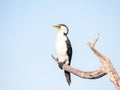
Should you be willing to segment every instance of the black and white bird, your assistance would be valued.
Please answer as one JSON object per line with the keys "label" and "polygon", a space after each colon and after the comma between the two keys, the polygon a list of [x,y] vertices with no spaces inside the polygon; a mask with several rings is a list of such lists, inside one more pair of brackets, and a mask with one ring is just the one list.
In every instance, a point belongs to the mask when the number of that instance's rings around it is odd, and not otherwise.
{"label": "black and white bird", "polygon": [[[59,30],[59,31],[57,35],[56,47],[55,47],[57,55],[57,58],[60,63],[59,67],[60,66],[62,68],[60,65],[63,64],[61,65],[65,64],[70,65],[72,56],[72,49],[70,41],[68,37],[67,36],[69,30],[67,26],[64,24],[61,24],[53,26]],[[64,70],[65,75],[68,85],[70,85],[71,81],[71,76],[69,72],[65,71]]]}

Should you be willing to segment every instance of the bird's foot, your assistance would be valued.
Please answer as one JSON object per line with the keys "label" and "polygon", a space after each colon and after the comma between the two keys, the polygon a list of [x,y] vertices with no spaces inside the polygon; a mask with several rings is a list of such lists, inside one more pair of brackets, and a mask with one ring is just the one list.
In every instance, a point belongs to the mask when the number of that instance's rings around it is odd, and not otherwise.
{"label": "bird's foot", "polygon": [[66,62],[59,62],[58,65],[61,70],[62,68],[65,63]]}

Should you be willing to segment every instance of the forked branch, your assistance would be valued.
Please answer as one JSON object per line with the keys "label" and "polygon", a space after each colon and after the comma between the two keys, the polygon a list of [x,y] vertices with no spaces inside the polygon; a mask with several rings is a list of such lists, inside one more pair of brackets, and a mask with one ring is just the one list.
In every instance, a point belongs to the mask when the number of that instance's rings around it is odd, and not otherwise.
{"label": "forked branch", "polygon": [[[95,45],[97,41],[99,38],[99,33],[96,38],[95,38],[93,42],[89,42],[88,44],[91,49],[94,53],[100,60],[102,66],[97,69],[97,70],[89,72],[84,71],[80,70],[77,69],[65,64],[62,66],[62,69],[67,71],[73,74],[82,78],[89,79],[96,79],[101,77],[107,74],[110,76],[110,79],[114,84],[117,90],[120,90],[120,79],[116,71],[112,65],[109,59],[105,56],[100,53],[95,47]],[[58,64],[59,62],[57,58],[56,58],[52,55],[53,60]]]}
{"label": "forked branch", "polygon": [[[110,79],[114,84],[117,90],[120,90],[120,78],[117,72],[116,71],[108,58],[100,53],[94,46],[93,44],[89,42],[88,44],[91,49],[98,58],[99,58],[103,68],[103,71],[107,73],[109,75]],[[97,37],[94,41],[98,41],[96,39],[97,39],[99,35]],[[97,42],[95,42],[95,43],[96,43]]]}

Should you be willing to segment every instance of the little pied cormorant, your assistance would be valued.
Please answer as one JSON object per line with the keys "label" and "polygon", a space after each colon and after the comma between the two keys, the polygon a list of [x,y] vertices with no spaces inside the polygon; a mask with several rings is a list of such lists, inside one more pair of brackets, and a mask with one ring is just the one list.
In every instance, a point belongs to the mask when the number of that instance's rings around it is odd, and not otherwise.
{"label": "little pied cormorant", "polygon": [[[72,56],[72,49],[70,41],[68,37],[67,36],[69,30],[67,26],[63,24],[61,24],[53,26],[59,30],[59,31],[57,35],[57,38],[56,47],[55,47],[58,58],[58,60],[60,63],[59,62],[59,67],[62,68],[61,65],[62,63],[62,65],[65,64],[70,65]],[[65,75],[68,85],[70,85],[71,81],[71,77],[69,72],[65,71],[64,70]]]}

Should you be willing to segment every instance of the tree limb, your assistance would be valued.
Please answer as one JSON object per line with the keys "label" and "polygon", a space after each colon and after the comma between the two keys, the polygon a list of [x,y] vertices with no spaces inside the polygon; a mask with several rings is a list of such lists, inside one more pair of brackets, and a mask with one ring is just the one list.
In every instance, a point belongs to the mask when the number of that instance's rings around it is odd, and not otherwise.
{"label": "tree limb", "polygon": [[[105,75],[107,73],[103,72],[103,68],[101,67],[98,69],[94,71],[88,72],[84,72],[86,71],[79,70],[68,65],[64,64],[62,68],[64,70],[68,71],[73,74],[74,74],[82,78],[91,79],[96,79],[101,77]],[[55,58],[52,54],[51,56],[56,63],[58,64],[59,63],[57,59],[58,58]]]}
{"label": "tree limb", "polygon": [[[99,58],[102,65],[102,66],[97,69],[97,70],[89,72],[87,72],[80,70],[77,69],[65,64],[62,66],[62,69],[67,71],[73,74],[82,78],[89,79],[96,79],[101,77],[107,74],[109,75],[110,79],[114,84],[117,90],[120,90],[120,78],[117,73],[113,66],[108,58],[100,53],[95,47],[95,45],[97,41],[99,38],[99,33],[95,39],[94,39],[93,43],[89,42],[88,44],[91,49],[98,58]],[[58,64],[59,62],[57,58],[56,58],[52,55],[53,60]]]}
{"label": "tree limb", "polygon": [[[88,44],[91,49],[98,58],[99,58],[103,68],[103,71],[107,73],[109,75],[110,79],[114,84],[117,90],[120,90],[120,78],[113,66],[108,58],[100,53],[94,46],[93,44],[89,42]],[[98,38],[98,37],[97,36],[97,38]]]}

